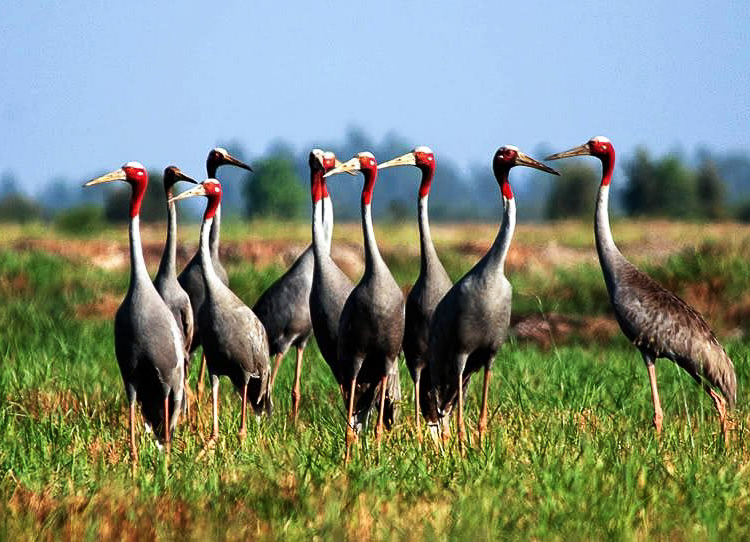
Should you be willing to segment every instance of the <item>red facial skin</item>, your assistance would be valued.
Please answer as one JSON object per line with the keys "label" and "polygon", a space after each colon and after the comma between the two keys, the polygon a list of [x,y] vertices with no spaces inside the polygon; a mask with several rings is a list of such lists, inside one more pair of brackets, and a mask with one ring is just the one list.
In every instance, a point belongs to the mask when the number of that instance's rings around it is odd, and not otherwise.
{"label": "red facial skin", "polygon": [[506,147],[501,147],[496,153],[493,159],[493,171],[501,187],[503,196],[507,199],[513,199],[513,194],[508,178],[510,169],[514,166],[517,155],[517,151]]}
{"label": "red facial skin", "polygon": [[422,198],[426,197],[429,193],[435,170],[435,159],[433,153],[419,152],[415,152],[415,158],[416,166],[421,170],[423,175],[419,191],[419,197]]}
{"label": "red facial skin", "polygon": [[603,174],[601,183],[604,187],[610,184],[615,162],[615,151],[613,145],[609,142],[593,139],[588,142],[588,146],[592,156],[599,158],[602,162],[603,168]]}
{"label": "red facial skin", "polygon": [[130,215],[131,219],[139,215],[140,208],[145,194],[148,181],[148,174],[144,169],[126,166],[122,168],[126,174],[126,180],[131,184],[132,190],[130,205]]}
{"label": "red facial skin", "polygon": [[316,156],[311,152],[309,159],[309,163],[311,170],[311,195],[313,203],[315,203],[328,196],[327,186],[323,177],[324,173],[335,167],[335,158],[329,158],[323,157],[323,163],[322,165]]}
{"label": "red facial skin", "polygon": [[367,156],[359,156],[360,168],[365,178],[361,199],[362,206],[371,204],[373,189],[374,191],[374,186],[377,179],[377,162],[373,157]]}
{"label": "red facial skin", "polygon": [[207,207],[204,216],[204,221],[214,217],[215,213],[221,202],[222,191],[221,184],[215,180],[208,180],[201,183],[205,190],[208,201]]}

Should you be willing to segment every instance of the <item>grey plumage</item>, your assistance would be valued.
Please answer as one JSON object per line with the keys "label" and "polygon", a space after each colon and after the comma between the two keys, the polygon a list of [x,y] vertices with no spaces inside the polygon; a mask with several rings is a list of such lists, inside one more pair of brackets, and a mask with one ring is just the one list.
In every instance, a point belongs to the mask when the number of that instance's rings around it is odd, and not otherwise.
{"label": "grey plumage", "polygon": [[[372,227],[371,204],[372,193],[377,176],[377,164],[372,154],[365,152],[327,173],[361,170],[365,179],[361,204],[365,257],[365,270],[363,276],[347,298],[341,313],[337,346],[339,369],[348,406],[346,449],[345,459],[349,459],[349,450],[356,428],[355,412],[368,412],[380,384],[380,409],[376,431],[376,440],[381,438],[385,411],[385,401],[389,378],[399,369],[397,363],[404,332],[404,299],[401,291],[388,269],[379,252]],[[355,411],[355,405],[362,408]]]}
{"label": "grey plumage", "polygon": [[[596,247],[610,300],[617,320],[624,334],[641,352],[649,374],[655,413],[654,424],[658,434],[661,430],[663,415],[658,394],[654,361],[661,357],[674,361],[702,385],[712,399],[720,417],[726,438],[727,434],[726,407],[732,408],[736,401],[736,377],[733,363],[703,318],[696,310],[674,294],[661,286],[626,260],[614,243],[608,217],[609,189],[615,161],[614,147],[607,138],[599,136],[578,147],[550,156],[550,160],[582,155],[593,155],[602,161],[603,173],[598,195],[595,217],[595,233]],[[720,390],[723,398],[713,391],[712,386]]]}
{"label": "grey plumage", "polygon": [[[176,211],[174,202],[168,202],[168,218],[167,235],[164,249],[156,275],[153,281],[155,287],[174,317],[182,334],[185,351],[186,370],[189,362],[189,350],[192,340],[194,329],[193,312],[188,295],[177,280],[176,267]],[[172,189],[175,183],[181,180],[196,183],[177,168],[170,165],[164,172],[163,180],[165,193],[167,200],[172,196]]]}
{"label": "grey plumage", "polygon": [[139,162],[129,162],[120,169],[88,182],[85,186],[118,180],[124,180],[130,183],[133,190],[130,213],[129,239],[131,267],[129,288],[123,301],[116,313],[114,325],[115,337],[115,351],[130,406],[130,446],[134,464],[138,461],[135,440],[135,402],[139,402],[146,423],[153,428],[155,437],[169,446],[170,438],[182,410],[184,371],[184,345],[181,333],[174,318],[151,281],[146,268],[141,245],[138,213],[148,180],[147,172]]}
{"label": "grey plumage", "polygon": [[221,201],[221,185],[216,179],[208,179],[193,189],[181,194],[173,199],[204,195],[208,197],[208,203],[200,233],[199,261],[205,285],[205,300],[198,310],[198,328],[212,384],[213,414],[213,431],[207,447],[218,439],[218,388],[220,375],[229,377],[242,400],[240,439],[245,435],[246,400],[250,403],[257,415],[272,412],[272,402],[268,387],[270,372],[269,349],[267,336],[262,324],[255,314],[221,281],[212,264],[209,244],[210,230],[215,211]]}
{"label": "grey plumage", "polygon": [[458,405],[458,432],[460,444],[465,438],[463,415],[464,394],[471,374],[484,368],[484,382],[479,429],[480,441],[487,425],[487,397],[490,372],[496,355],[507,336],[510,322],[512,289],[504,274],[504,265],[516,223],[516,206],[508,178],[510,169],[516,165],[525,165],[549,172],[557,173],[522,153],[515,146],[503,146],[495,154],[491,165],[501,190],[504,205],[503,220],[495,240],[486,255],[449,290],[435,308],[430,325],[429,338],[430,375],[432,382],[431,394],[437,406],[437,420],[432,412],[425,412],[432,430],[436,434],[439,419],[443,420],[443,438],[447,439],[448,420],[454,406]]}
{"label": "grey plumage", "polygon": [[[205,286],[200,266],[199,248],[178,277],[178,281],[189,297],[193,311],[193,318],[196,326],[199,326],[197,313],[205,297]],[[220,261],[219,254],[221,208],[219,207],[216,211],[210,232],[210,250],[211,260],[217,275],[223,284],[228,285],[228,275]],[[223,165],[234,165],[252,172],[250,167],[232,156],[224,148],[216,147],[209,152],[206,162],[207,178],[216,178],[218,168]],[[196,328],[190,350],[191,354],[200,344],[200,336]]]}
{"label": "grey plumage", "polygon": [[430,418],[437,418],[437,406],[433,400],[434,395],[429,393],[431,386],[428,351],[429,343],[429,328],[432,315],[438,303],[453,284],[439,259],[432,241],[428,215],[428,199],[435,168],[435,160],[433,152],[427,147],[421,146],[410,152],[379,165],[378,170],[395,166],[416,166],[421,171],[421,178],[418,201],[418,216],[420,247],[420,269],[419,274],[406,299],[403,349],[405,360],[414,384],[415,416],[418,437],[421,441],[420,411],[429,413]]}

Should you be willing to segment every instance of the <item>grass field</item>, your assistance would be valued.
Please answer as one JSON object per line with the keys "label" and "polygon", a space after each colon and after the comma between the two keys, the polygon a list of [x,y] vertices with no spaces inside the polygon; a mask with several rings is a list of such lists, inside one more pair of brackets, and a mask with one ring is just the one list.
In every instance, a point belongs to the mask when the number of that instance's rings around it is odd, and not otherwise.
{"label": "grass field", "polygon": [[[141,461],[134,479],[131,475],[127,443],[127,405],[113,350],[112,316],[127,287],[127,268],[112,255],[112,265],[92,265],[93,248],[117,256],[125,247],[125,228],[112,229],[92,238],[67,238],[37,227],[6,229],[0,252],[0,539],[44,539],[274,539],[423,540],[446,539],[748,539],[750,510],[750,411],[745,405],[745,384],[748,380],[749,262],[750,230],[731,224],[624,223],[613,226],[624,253],[703,311],[736,364],[739,388],[730,441],[726,446],[710,401],[685,373],[666,360],[657,365],[666,426],[660,440],[651,429],[652,409],[646,373],[637,351],[617,332],[592,337],[584,326],[569,334],[554,334],[544,344],[513,337],[497,357],[491,389],[489,437],[482,448],[474,441],[481,379],[473,380],[467,403],[468,428],[474,442],[462,460],[453,444],[444,454],[414,439],[410,379],[402,363],[401,380],[405,398],[399,423],[377,450],[369,432],[360,442],[351,465],[342,466],[344,414],[338,391],[313,342],[306,352],[300,423],[295,427],[288,420],[293,361],[290,354],[282,366],[275,391],[275,413],[272,419],[250,424],[248,439],[238,445],[239,407],[228,381],[222,383],[221,438],[215,452],[197,461],[203,438],[184,424],[178,428],[169,468],[150,437],[140,434]],[[514,314],[550,318],[557,315],[611,320],[589,224],[568,223],[543,226],[520,225],[509,259],[509,275],[514,287]],[[284,258],[260,255],[255,266],[242,261],[244,243],[273,241],[295,247],[306,242],[309,225],[229,224],[222,244],[233,287],[249,305],[284,269]],[[495,226],[436,226],[437,245],[454,279],[469,268],[494,237]],[[416,227],[410,224],[378,230],[385,259],[405,288],[416,277],[417,263]],[[155,269],[161,242],[160,228],[145,231],[148,263]],[[360,238],[357,224],[337,228],[336,243],[356,247]],[[182,257],[194,250],[194,227],[181,232],[190,245]],[[205,428],[209,413],[207,404],[201,409]]]}

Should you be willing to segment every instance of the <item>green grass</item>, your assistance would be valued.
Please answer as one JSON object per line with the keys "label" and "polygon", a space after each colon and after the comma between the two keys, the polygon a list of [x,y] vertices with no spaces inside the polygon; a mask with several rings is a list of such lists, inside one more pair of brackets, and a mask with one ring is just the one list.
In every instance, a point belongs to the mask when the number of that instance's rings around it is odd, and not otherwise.
{"label": "green grass", "polygon": [[[742,518],[750,514],[750,419],[743,400],[748,374],[748,345],[740,339],[724,342],[737,367],[740,386],[731,442],[725,447],[711,402],[684,372],[668,361],[657,365],[665,420],[664,434],[657,440],[651,427],[652,410],[646,373],[637,351],[619,335],[609,343],[568,345],[545,350],[510,340],[496,360],[491,387],[489,437],[481,448],[475,439],[481,379],[472,380],[466,407],[469,431],[474,441],[462,460],[453,442],[444,453],[416,441],[410,407],[411,381],[403,365],[400,376],[405,397],[400,422],[377,449],[370,431],[361,439],[351,465],[342,466],[344,414],[339,393],[313,343],[306,351],[301,418],[296,428],[288,419],[294,356],[284,360],[275,391],[275,414],[271,419],[250,423],[248,438],[238,445],[239,403],[228,381],[222,381],[219,445],[205,460],[196,460],[203,440],[184,424],[178,429],[169,468],[148,435],[139,435],[141,459],[135,478],[131,476],[127,444],[127,406],[113,351],[112,323],[102,299],[118,304],[127,286],[127,272],[105,272],[74,258],[0,248],[0,443],[0,539],[126,539],[163,538],[241,540],[252,539],[530,539],[747,539],[749,530]],[[551,269],[549,274],[513,273],[515,311],[608,312],[598,268],[585,266]],[[717,292],[728,304],[740,289],[748,271],[740,252],[719,242],[673,255],[664,266],[648,268],[667,282],[700,282],[718,272],[726,285]],[[283,270],[277,267],[259,270],[236,265],[229,270],[234,289],[249,303]],[[414,259],[394,259],[395,273],[402,283],[414,278]],[[449,254],[451,274],[469,268],[471,260]],[[208,403],[202,409],[204,423],[208,422]]]}

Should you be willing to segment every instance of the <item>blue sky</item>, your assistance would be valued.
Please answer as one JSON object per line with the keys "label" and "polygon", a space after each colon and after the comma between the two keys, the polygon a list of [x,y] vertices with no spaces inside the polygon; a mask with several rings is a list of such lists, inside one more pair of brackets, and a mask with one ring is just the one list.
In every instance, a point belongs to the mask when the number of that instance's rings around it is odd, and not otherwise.
{"label": "blue sky", "polygon": [[610,136],[621,155],[644,143],[656,153],[706,144],[716,151],[750,151],[750,8],[746,2],[682,2],[669,5],[638,0],[625,3],[569,2],[400,2],[389,0],[375,3],[281,2],[157,2],[10,2],[4,5],[0,26],[0,172],[11,170],[31,193],[57,175],[76,181],[135,159],[156,170],[174,162],[191,175],[202,176],[206,151],[219,142],[238,140],[249,153],[258,154],[279,137],[304,150],[322,141],[341,140],[349,126],[356,125],[377,140],[392,131],[449,157],[461,167],[488,163],[496,147],[509,142],[530,152],[541,143],[565,149],[598,134]]}

